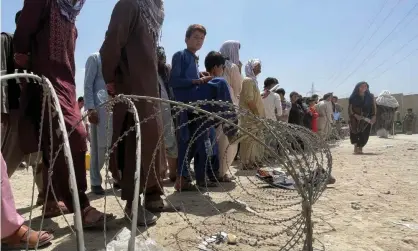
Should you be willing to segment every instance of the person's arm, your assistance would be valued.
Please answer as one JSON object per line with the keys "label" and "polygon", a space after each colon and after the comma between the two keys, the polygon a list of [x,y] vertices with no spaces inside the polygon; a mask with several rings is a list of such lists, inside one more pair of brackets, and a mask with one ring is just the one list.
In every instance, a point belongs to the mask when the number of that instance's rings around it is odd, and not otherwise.
{"label": "person's arm", "polygon": [[276,116],[282,116],[283,113],[282,108],[280,97],[278,95],[274,95],[275,97],[274,102],[275,102],[274,106],[275,105]]}
{"label": "person's arm", "polygon": [[191,87],[191,86],[201,80],[196,79],[188,79],[181,76],[183,63],[183,54],[180,50],[180,52],[175,53],[172,58],[171,70],[170,75],[169,86],[173,88],[173,89],[180,88],[186,88]]}
{"label": "person's arm", "polygon": [[84,89],[84,96],[85,108],[86,110],[90,110],[95,109],[94,98],[94,92],[93,90],[95,79],[97,75],[97,64],[96,55],[91,55],[87,60],[85,68]]}
{"label": "person's arm", "polygon": [[[256,90],[257,86],[256,88],[255,83],[252,83],[250,89],[251,87],[251,99],[249,99],[248,104],[253,113],[258,116],[265,116],[263,115],[265,112],[264,108],[265,110],[263,103],[261,102],[262,107],[259,109],[258,109],[256,101],[256,96],[258,92]],[[260,110],[263,113],[261,114],[260,115]],[[251,82],[253,81],[252,79]]]}
{"label": "person's arm", "polygon": [[113,10],[108,28],[105,39],[100,50],[100,54],[102,63],[102,69],[103,77],[106,83],[114,83],[117,68],[120,62],[121,54],[122,49],[126,46],[130,33],[130,29],[132,20],[136,17],[138,9],[134,1],[124,0],[119,0],[116,4]]}
{"label": "person's arm", "polygon": [[14,47],[14,52],[21,54],[29,54],[31,50],[31,45],[33,37],[38,30],[41,23],[42,15],[45,9],[47,0],[25,0],[19,20],[14,35],[13,39]]}
{"label": "person's arm", "polygon": [[233,64],[231,71],[231,83],[230,83],[235,96],[235,97],[239,98],[242,88],[242,82],[243,80],[241,74],[240,74],[238,66],[234,65]]}

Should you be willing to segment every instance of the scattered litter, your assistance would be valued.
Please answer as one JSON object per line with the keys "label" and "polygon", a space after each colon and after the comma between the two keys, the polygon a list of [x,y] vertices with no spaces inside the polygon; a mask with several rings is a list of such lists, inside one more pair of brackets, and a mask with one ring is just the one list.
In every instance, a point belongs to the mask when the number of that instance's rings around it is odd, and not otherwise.
{"label": "scattered litter", "polygon": [[364,194],[360,192],[359,193],[358,191],[357,196],[363,196]]}
{"label": "scattered litter", "polygon": [[[128,245],[131,234],[131,231],[125,227],[123,229],[118,232],[111,242],[108,243],[106,247],[106,251],[127,251],[128,249]],[[152,239],[148,238],[144,240],[142,236],[138,236],[135,241],[135,251],[164,251],[163,247],[158,246],[156,242]]]}
{"label": "scattered litter", "polygon": [[236,245],[237,243],[237,236],[236,236],[232,234],[228,234],[227,237],[227,243],[231,245]]}
{"label": "scattered litter", "polygon": [[232,234],[228,234],[224,232],[220,232],[216,234],[204,239],[198,246],[199,251],[211,251],[213,250],[207,246],[212,245],[219,245],[225,243],[227,243],[231,245],[235,245],[237,242],[237,238],[236,236]]}
{"label": "scattered litter", "polygon": [[414,230],[418,230],[418,224],[416,223],[408,222],[410,223],[400,222],[392,222],[397,225],[402,225]]}
{"label": "scattered litter", "polygon": [[355,202],[351,202],[351,208],[355,210],[360,210],[361,208],[362,207],[358,204],[360,203]]}
{"label": "scattered litter", "polygon": [[387,190],[389,191],[385,191],[384,194],[390,195],[391,193],[391,191]]}
{"label": "scattered litter", "polygon": [[407,148],[407,150],[416,150],[416,148]]}
{"label": "scattered litter", "polygon": [[411,238],[405,238],[401,240],[403,241],[403,242],[407,244],[409,244],[415,246],[416,244],[416,242]]}
{"label": "scattered litter", "polygon": [[393,148],[395,146],[391,145],[385,145],[385,148]]}

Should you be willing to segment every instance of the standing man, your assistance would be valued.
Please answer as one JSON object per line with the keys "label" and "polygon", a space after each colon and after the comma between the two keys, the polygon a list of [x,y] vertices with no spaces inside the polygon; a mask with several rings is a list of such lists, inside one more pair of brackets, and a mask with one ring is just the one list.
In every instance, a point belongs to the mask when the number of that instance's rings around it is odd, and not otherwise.
{"label": "standing man", "polygon": [[333,94],[332,93],[328,93],[324,95],[323,100],[322,100],[317,104],[316,108],[318,112],[319,116],[318,121],[318,132],[323,139],[323,140],[327,140],[329,137],[331,132],[332,126],[334,120],[333,115],[333,109],[331,100],[333,96]]}
{"label": "standing man", "polygon": [[[108,97],[106,86],[102,73],[102,68],[100,54],[98,53],[93,53],[87,60],[85,68],[84,89],[84,106],[86,111],[88,111],[88,120],[90,123],[90,153],[91,157],[90,162],[90,175],[91,191],[97,195],[103,195],[105,192],[102,186],[102,178],[100,172],[104,164],[107,142],[107,133],[108,114],[104,106],[99,106],[103,103],[107,101]],[[110,127],[108,129],[111,133],[112,128],[110,123]]]}
{"label": "standing man", "polygon": [[278,116],[278,120],[284,122],[288,122],[289,118],[289,114],[292,107],[292,103],[286,100],[285,95],[286,93],[284,89],[282,88],[280,88],[274,91],[274,92],[278,94],[280,97],[281,102],[282,112],[280,116]]}
{"label": "standing man", "polygon": [[288,123],[298,125],[303,126],[303,121],[305,112],[303,107],[302,106],[300,98],[300,95],[296,92],[291,92],[289,96],[290,97],[291,107],[290,111],[289,112]]}
{"label": "standing man", "polygon": [[[113,11],[104,42],[100,50],[103,76],[110,95],[120,94],[159,97],[157,62],[157,45],[161,28],[164,19],[163,0],[121,0],[116,3]],[[161,197],[163,190],[160,181],[160,172],[163,159],[164,144],[158,144],[162,131],[162,118],[153,116],[160,109],[159,102],[135,101],[135,103],[141,124],[141,187],[140,192],[145,192],[145,205],[139,205],[138,225],[149,225],[157,222],[157,217],[152,212],[173,211],[172,207],[166,204]],[[121,185],[122,191],[121,198],[126,201],[125,213],[132,216],[132,205],[134,197],[135,174],[136,170],[135,166],[136,146],[138,141],[134,131],[130,131],[123,141],[119,143],[111,162],[113,170],[121,169],[122,174]],[[125,104],[120,103],[115,106],[113,114],[113,141],[117,140],[130,127],[134,125],[134,118]]]}
{"label": "standing man", "polygon": [[404,129],[406,135],[411,135],[414,133],[416,120],[417,120],[416,116],[413,112],[413,110],[412,108],[408,108],[403,121]]}
{"label": "standing man", "polygon": [[317,103],[318,105],[319,100],[319,96],[317,94],[313,94],[311,97],[311,99],[313,99],[316,105]]}
{"label": "standing man", "polygon": [[[36,202],[38,206],[43,204],[44,200],[42,172],[43,167],[42,158],[36,160],[37,153],[27,154],[26,156],[22,151],[19,143],[19,139],[21,136],[18,129],[20,123],[24,123],[20,119],[20,109],[21,105],[19,100],[21,92],[19,84],[17,83],[15,79],[7,80],[7,85],[1,86],[1,150],[8,168],[7,169],[8,176],[11,177],[20,165],[25,164],[22,166],[32,166],[34,178],[38,189],[38,198]],[[1,75],[14,73],[14,62],[13,58],[14,54],[13,43],[13,34],[2,32],[1,35]],[[17,25],[21,12],[22,11],[18,11],[15,16],[15,24]]]}
{"label": "standing man", "polygon": [[[77,32],[75,21],[84,4],[85,0],[64,0],[58,1],[36,0],[25,0],[14,37],[14,46],[15,52],[14,59],[18,68],[28,69],[38,75],[49,79],[56,93],[64,119],[67,131],[74,130],[69,137],[71,151],[77,183],[78,191],[70,191],[69,180],[69,175],[66,158],[62,149],[55,160],[55,164],[51,166],[52,159],[49,154],[50,146],[54,147],[53,151],[57,152],[59,145],[63,142],[58,123],[58,118],[53,112],[52,125],[47,112],[44,117],[42,138],[43,158],[46,167],[43,171],[44,185],[44,191],[47,191],[49,175],[48,168],[53,168],[52,181],[52,186],[70,212],[75,212],[71,192],[78,192],[82,217],[83,228],[103,226],[104,220],[108,221],[114,219],[112,214],[105,215],[94,208],[90,206],[90,202],[86,194],[87,185],[85,164],[86,144],[86,130],[80,122],[81,114],[76,99],[75,72],[75,61],[74,57]],[[21,108],[30,116],[34,125],[39,127],[41,115],[42,88],[32,83],[27,83],[21,93],[25,93],[26,106]],[[55,202],[53,197],[51,193],[46,194],[45,217],[54,217],[61,214],[59,208],[63,206]],[[21,137],[22,144],[27,148],[34,147],[30,153],[37,149],[36,137],[32,138]],[[52,127],[52,135],[50,135],[50,127]],[[27,129],[23,127],[22,134]],[[44,110],[48,111],[49,107]]]}
{"label": "standing man", "polygon": [[332,100],[333,111],[333,115],[337,132],[338,139],[339,138],[344,135],[341,134],[341,114],[343,110],[342,106],[338,103],[338,98],[337,96],[333,96],[331,102]]}
{"label": "standing man", "polygon": [[279,82],[276,78],[269,77],[265,79],[264,84],[264,90],[262,94],[262,99],[264,106],[266,118],[275,121],[281,116],[282,116],[283,111],[282,110],[282,106],[280,96],[276,93],[271,91],[273,87],[278,86]]}

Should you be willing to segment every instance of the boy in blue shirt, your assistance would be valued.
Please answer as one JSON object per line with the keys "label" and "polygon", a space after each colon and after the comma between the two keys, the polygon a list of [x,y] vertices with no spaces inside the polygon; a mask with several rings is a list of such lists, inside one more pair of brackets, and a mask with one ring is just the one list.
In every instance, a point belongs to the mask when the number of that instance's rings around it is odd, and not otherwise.
{"label": "boy in blue shirt", "polygon": [[[216,120],[209,121],[205,118],[196,119],[202,115],[185,111],[180,113],[178,120],[180,127],[178,133],[178,175],[175,186],[175,190],[192,190],[195,188],[191,183],[188,170],[191,160],[194,159],[196,182],[198,186],[217,186],[213,181],[219,168],[219,160],[217,157],[215,130],[213,126]],[[204,42],[206,34],[206,29],[201,25],[195,24],[188,27],[185,40],[187,48],[174,54],[172,60],[172,69],[169,84],[173,89],[174,95],[176,100],[184,103],[195,102],[201,100],[215,100],[226,101],[232,103],[227,83],[224,81],[215,80],[207,72],[199,73],[197,50],[200,50]],[[229,110],[229,107],[224,107],[206,105],[201,108],[211,112],[221,112]],[[212,149],[208,149],[207,145],[210,140]],[[235,132],[229,129],[227,136]],[[207,169],[207,163],[211,165]]]}

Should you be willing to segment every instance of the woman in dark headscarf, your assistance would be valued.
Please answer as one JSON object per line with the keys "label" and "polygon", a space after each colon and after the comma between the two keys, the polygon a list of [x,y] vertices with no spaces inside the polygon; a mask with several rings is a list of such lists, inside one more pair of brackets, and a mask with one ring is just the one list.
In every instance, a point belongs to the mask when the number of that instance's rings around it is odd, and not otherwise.
{"label": "woman in dark headscarf", "polygon": [[376,106],[374,97],[369,90],[369,86],[367,82],[362,81],[357,84],[351,95],[349,99],[349,107],[348,111],[349,115],[350,137],[351,142],[354,146],[354,154],[363,154],[363,148],[367,143],[369,138],[371,126],[375,123],[376,119]]}

